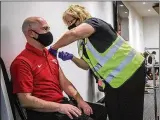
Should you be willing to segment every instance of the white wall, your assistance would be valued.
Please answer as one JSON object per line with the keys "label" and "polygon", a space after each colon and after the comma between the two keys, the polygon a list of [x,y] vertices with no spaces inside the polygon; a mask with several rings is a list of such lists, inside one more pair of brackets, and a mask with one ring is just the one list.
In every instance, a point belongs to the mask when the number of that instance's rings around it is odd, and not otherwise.
{"label": "white wall", "polygon": [[143,20],[141,16],[135,11],[129,3],[130,2],[123,2],[128,9],[129,11],[129,41],[130,45],[136,49],[136,50],[140,52],[144,52],[144,46],[143,31]]}
{"label": "white wall", "polygon": [[[159,31],[160,33],[159,28],[159,16],[157,17],[144,17],[143,20],[143,24],[144,40],[144,46],[148,48],[159,48]],[[159,61],[159,50],[149,50],[149,52],[156,51],[157,55],[156,53],[156,60]]]}
{"label": "white wall", "polygon": [[[26,42],[21,30],[21,26],[25,18],[29,17],[30,16],[38,16],[42,17],[47,20],[51,28],[51,33],[52,31],[54,38],[54,42],[52,43],[55,43],[60,36],[67,30],[67,28],[64,24],[61,18],[64,11],[67,9],[68,5],[73,4],[73,2],[2,2],[1,15],[1,48],[1,55],[4,61],[7,68],[8,74],[9,72],[9,68],[11,63],[16,56],[24,49],[25,45]],[[64,72],[67,77],[75,86],[80,92],[80,93],[85,100],[93,101],[98,100],[97,93],[99,96],[99,92],[97,90],[97,85],[91,83],[93,82],[88,80],[88,72],[80,69],[71,62],[70,61],[64,62],[61,60],[59,60],[61,66]],[[77,2],[77,3],[85,6],[93,16],[101,18],[106,21],[113,25],[112,3],[113,2]],[[77,43],[74,43],[70,45],[59,50],[64,50],[72,53],[76,56],[78,56],[77,47]],[[96,86],[95,90],[91,86],[91,85]],[[96,97],[94,100],[91,94]],[[100,94],[100,98],[104,95]],[[94,91],[92,94],[92,88]]]}

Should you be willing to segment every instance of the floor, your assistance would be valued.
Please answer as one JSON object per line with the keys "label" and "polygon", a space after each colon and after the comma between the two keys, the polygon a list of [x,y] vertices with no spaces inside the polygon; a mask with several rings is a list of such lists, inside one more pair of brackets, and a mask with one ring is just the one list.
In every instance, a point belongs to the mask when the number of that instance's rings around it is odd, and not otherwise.
{"label": "floor", "polygon": [[[150,88],[147,89],[149,93],[145,94],[144,105],[144,120],[155,120],[155,115],[154,104],[155,106],[154,101],[154,90],[152,88],[148,89]],[[158,86],[158,88],[156,88],[156,92],[157,102],[157,113],[159,117],[159,119],[156,120],[160,120],[160,88],[159,85],[160,87],[159,82],[157,79],[157,82],[156,82]],[[148,83],[152,86],[153,86],[153,82],[151,79]]]}

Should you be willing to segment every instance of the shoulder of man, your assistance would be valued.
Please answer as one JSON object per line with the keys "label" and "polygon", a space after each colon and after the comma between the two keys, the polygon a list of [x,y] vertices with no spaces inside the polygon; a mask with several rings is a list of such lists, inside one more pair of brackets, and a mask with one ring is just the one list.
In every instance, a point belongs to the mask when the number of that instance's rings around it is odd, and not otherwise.
{"label": "shoulder of man", "polygon": [[26,53],[26,51],[24,49],[13,61],[11,64],[11,68],[16,62],[17,65],[17,62],[24,62],[27,63],[31,68],[32,65],[31,61],[28,59],[28,55],[24,53]]}

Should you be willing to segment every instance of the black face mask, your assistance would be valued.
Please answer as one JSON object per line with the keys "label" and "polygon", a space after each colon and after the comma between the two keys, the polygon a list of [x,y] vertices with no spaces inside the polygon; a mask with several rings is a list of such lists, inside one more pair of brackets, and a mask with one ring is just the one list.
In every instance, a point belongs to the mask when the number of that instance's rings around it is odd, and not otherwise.
{"label": "black face mask", "polygon": [[51,32],[43,33],[45,34],[40,34],[35,31],[31,30],[34,32],[37,34],[38,34],[38,38],[33,37],[33,39],[34,39],[40,43],[44,46],[46,47],[50,45],[53,41],[53,36]]}
{"label": "black face mask", "polygon": [[76,23],[78,19],[76,19],[75,23],[74,23],[68,27],[69,30],[76,27]]}

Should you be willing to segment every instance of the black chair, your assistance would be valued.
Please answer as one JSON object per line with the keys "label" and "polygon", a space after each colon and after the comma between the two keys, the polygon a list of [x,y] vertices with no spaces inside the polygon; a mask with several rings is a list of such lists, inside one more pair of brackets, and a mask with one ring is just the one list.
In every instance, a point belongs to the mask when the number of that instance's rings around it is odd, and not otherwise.
{"label": "black chair", "polygon": [[26,114],[23,108],[22,108],[18,99],[17,96],[12,93],[12,83],[9,78],[7,73],[5,65],[1,57],[0,58],[0,63],[4,79],[4,80],[6,87],[8,95],[11,108],[14,119],[15,120],[17,120],[16,117],[17,119],[16,114],[16,109],[21,119],[22,120],[27,120]]}

